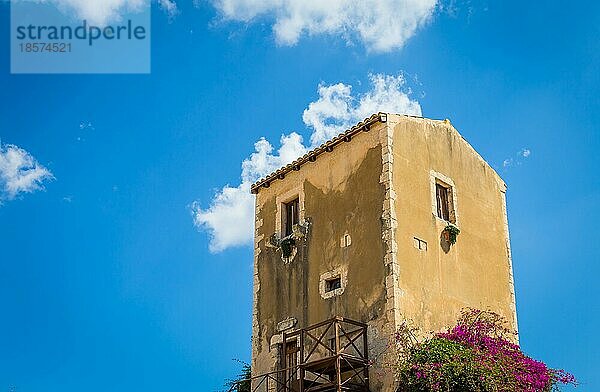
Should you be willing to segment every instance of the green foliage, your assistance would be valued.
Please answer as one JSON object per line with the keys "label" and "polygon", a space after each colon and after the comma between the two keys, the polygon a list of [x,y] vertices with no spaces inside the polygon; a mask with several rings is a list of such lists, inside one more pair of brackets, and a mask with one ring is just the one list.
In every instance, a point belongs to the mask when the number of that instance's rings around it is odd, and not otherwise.
{"label": "green foliage", "polygon": [[228,392],[251,392],[251,382],[250,380],[252,376],[251,371],[251,366],[247,363],[241,361],[237,361],[242,363],[242,368],[241,373],[234,378],[236,379],[228,380],[225,385]]}
{"label": "green foliage", "polygon": [[460,233],[460,229],[455,225],[453,224],[449,224],[444,228],[444,232],[448,234],[448,240],[453,246],[456,242],[457,238]]}
{"label": "green foliage", "polygon": [[[449,391],[482,391],[479,387],[480,381],[476,370],[472,365],[474,358],[472,351],[458,343],[435,337],[412,350],[411,355],[411,360],[400,365],[400,391],[428,391],[432,390]],[[425,376],[435,372],[438,380],[436,385],[430,385],[430,377]]]}
{"label": "green foliage", "polygon": [[287,259],[288,258],[292,255],[293,251],[293,247],[295,246],[295,239],[291,236],[286,238],[284,238],[281,242],[280,246],[281,244],[282,253],[283,257]]}
{"label": "green foliage", "polygon": [[397,340],[400,356],[398,363],[399,392],[549,392],[558,389],[558,384],[576,384],[575,378],[570,374],[562,370],[548,368],[544,363],[526,356],[513,341],[515,333],[506,327],[506,321],[498,314],[472,309],[468,309],[463,312],[456,326],[446,333],[438,333],[420,342],[414,336],[414,329],[404,328],[397,333]]}

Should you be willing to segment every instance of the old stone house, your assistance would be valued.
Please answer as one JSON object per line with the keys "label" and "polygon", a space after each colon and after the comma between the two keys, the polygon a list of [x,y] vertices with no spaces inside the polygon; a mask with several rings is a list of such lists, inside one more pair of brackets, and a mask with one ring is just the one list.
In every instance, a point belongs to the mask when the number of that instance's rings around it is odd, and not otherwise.
{"label": "old stone house", "polygon": [[[386,368],[394,330],[406,319],[426,330],[439,330],[454,323],[462,307],[473,307],[492,310],[506,316],[516,330],[517,325],[504,182],[449,122],[387,113],[378,113],[254,184],[251,191],[256,194],[252,373],[254,390],[261,391],[338,391],[346,390],[395,391],[393,372]],[[454,228],[461,230],[453,245],[450,232]]]}

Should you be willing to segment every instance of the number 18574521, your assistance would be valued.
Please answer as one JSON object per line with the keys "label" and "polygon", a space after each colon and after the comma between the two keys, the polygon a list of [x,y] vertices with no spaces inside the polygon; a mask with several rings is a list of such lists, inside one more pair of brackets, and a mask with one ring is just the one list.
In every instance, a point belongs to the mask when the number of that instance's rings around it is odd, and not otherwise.
{"label": "number 18574521", "polygon": [[26,53],[71,53],[71,43],[46,43],[40,42],[38,43],[20,43],[19,46],[21,52]]}

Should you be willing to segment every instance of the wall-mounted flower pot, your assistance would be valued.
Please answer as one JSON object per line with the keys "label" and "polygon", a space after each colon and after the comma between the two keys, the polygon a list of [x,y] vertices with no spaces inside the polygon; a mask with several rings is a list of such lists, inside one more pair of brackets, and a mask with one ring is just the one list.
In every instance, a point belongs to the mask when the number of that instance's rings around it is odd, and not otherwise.
{"label": "wall-mounted flower pot", "polygon": [[445,241],[449,242],[450,237],[450,233],[446,230],[443,230],[442,234]]}
{"label": "wall-mounted flower pot", "polygon": [[444,229],[442,233],[444,237],[444,239],[452,245],[456,243],[458,235],[460,234],[460,230],[456,225],[449,223]]}
{"label": "wall-mounted flower pot", "polygon": [[282,240],[281,243],[282,256],[287,259],[288,258],[292,255],[295,244],[295,240],[292,235]]}

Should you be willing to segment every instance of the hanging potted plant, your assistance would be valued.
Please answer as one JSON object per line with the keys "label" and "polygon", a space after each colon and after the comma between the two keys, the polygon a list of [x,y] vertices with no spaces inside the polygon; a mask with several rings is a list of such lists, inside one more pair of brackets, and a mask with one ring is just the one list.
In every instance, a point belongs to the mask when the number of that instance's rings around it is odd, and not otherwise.
{"label": "hanging potted plant", "polygon": [[442,232],[446,241],[453,245],[455,244],[458,236],[460,232],[460,229],[455,225],[451,223],[450,223],[444,228],[443,232]]}
{"label": "hanging potted plant", "polygon": [[266,247],[274,248],[278,251],[281,251],[281,255],[284,262],[290,262],[295,257],[297,248],[301,244],[305,241],[310,222],[309,222],[308,217],[303,224],[294,224],[292,228],[292,233],[282,238],[281,238],[279,233],[272,234],[267,242]]}
{"label": "hanging potted plant", "polygon": [[280,244],[282,252],[282,256],[286,259],[290,257],[292,255],[294,246],[295,246],[295,240],[293,236],[294,235],[292,235],[282,239]]}

